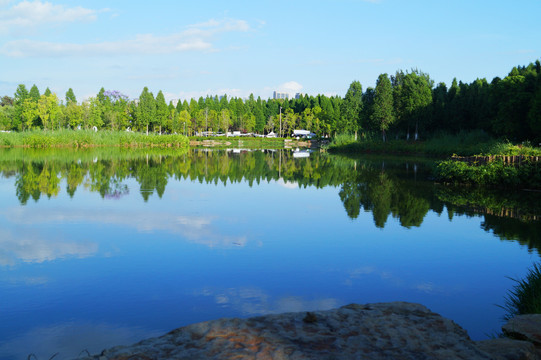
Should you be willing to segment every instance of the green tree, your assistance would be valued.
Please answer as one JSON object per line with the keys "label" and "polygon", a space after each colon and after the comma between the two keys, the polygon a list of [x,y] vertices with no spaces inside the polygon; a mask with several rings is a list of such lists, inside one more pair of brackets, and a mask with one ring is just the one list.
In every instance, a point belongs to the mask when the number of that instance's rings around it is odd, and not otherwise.
{"label": "green tree", "polygon": [[275,122],[275,117],[271,115],[270,117],[269,115],[267,122],[265,126],[265,132],[266,130],[267,134],[273,132],[274,132]]}
{"label": "green tree", "polygon": [[432,92],[433,82],[427,74],[414,69],[413,71],[404,75],[401,82],[401,89],[399,95],[399,112],[402,116],[407,128],[407,137],[409,137],[410,128],[415,128],[414,139],[418,140],[419,121],[423,123],[428,121],[430,106],[432,102]]}
{"label": "green tree", "polygon": [[32,98],[28,97],[24,101],[22,105],[22,114],[21,112],[22,122],[26,129],[31,129],[37,126],[37,120],[39,116],[38,106],[38,102],[34,102]]}
{"label": "green tree", "polygon": [[59,125],[58,120],[59,110],[58,99],[56,94],[52,93],[49,95],[42,94],[38,102],[38,114],[43,124],[44,129],[53,129]]}
{"label": "green tree", "polygon": [[541,141],[541,88],[539,88],[533,98],[531,104],[530,109],[528,113],[528,124],[532,131],[532,137],[537,141]]}
{"label": "green tree", "polygon": [[14,94],[14,102],[13,100],[14,108],[14,112],[12,128],[19,130],[25,130],[25,122],[23,118],[23,111],[24,107],[23,105],[24,101],[28,98],[29,94],[24,84],[19,84]]}
{"label": "green tree", "polygon": [[208,126],[212,132],[217,132],[219,128],[219,120],[217,111],[213,109],[211,109],[208,113]]}
{"label": "green tree", "polygon": [[374,102],[372,117],[372,121],[377,124],[382,133],[383,141],[386,141],[386,131],[395,120],[393,112],[393,92],[390,80],[387,74],[380,74],[376,83]]}
{"label": "green tree", "polygon": [[100,129],[104,123],[102,117],[102,106],[100,102],[97,97],[92,97],[83,103],[83,124],[85,129],[91,129],[96,126],[96,129]]}
{"label": "green tree", "polygon": [[188,111],[189,110],[182,110],[179,114],[179,128],[178,130],[182,132],[185,135],[190,135],[191,121],[191,117]]}
{"label": "green tree", "polygon": [[339,123],[337,125],[337,132],[342,133],[353,133],[357,134],[358,129],[362,128],[361,120],[362,106],[362,94],[363,96],[362,87],[359,81],[353,81],[350,86],[341,105],[341,115]]}
{"label": "green tree", "polygon": [[371,87],[368,87],[363,95],[363,101],[362,118],[366,120],[367,124],[366,123],[365,128],[370,129],[378,129],[377,125],[372,121],[373,117],[372,118],[374,103],[375,93],[375,89]]}
{"label": "green tree", "polygon": [[39,90],[35,84],[31,87],[29,94],[29,98],[36,103],[38,102],[40,98],[40,94]]}
{"label": "green tree", "polygon": [[159,129],[159,132],[161,135],[162,131],[162,127],[166,124],[169,112],[168,107],[166,103],[165,98],[161,90],[160,90],[157,95],[155,100],[156,106],[156,113],[153,121],[155,125],[157,125]]}
{"label": "green tree", "polygon": [[76,97],[72,89],[73,88],[69,88],[65,96],[66,104],[75,103],[77,103]]}
{"label": "green tree", "polygon": [[293,131],[295,128],[295,123],[296,125],[298,119],[298,115],[294,113],[293,109],[289,108],[284,111],[286,112],[282,114],[282,132],[285,136],[289,136]]}
{"label": "green tree", "polygon": [[83,117],[84,111],[83,107],[79,105],[75,102],[70,101],[66,106],[65,109],[65,114],[67,118],[69,125],[74,129],[78,128],[78,127],[83,125]]}
{"label": "green tree", "polygon": [[148,136],[149,130],[149,126],[152,122],[155,116],[156,112],[156,103],[153,94],[149,92],[147,87],[144,88],[139,98],[139,101],[137,109],[137,124],[140,129],[145,129]]}
{"label": "green tree", "polygon": [[312,110],[313,109],[306,107],[302,113],[302,116],[301,127],[307,130],[311,131],[314,123],[314,115]]}
{"label": "green tree", "polygon": [[3,130],[9,130],[13,129],[12,124],[13,119],[14,115],[14,106],[9,105],[9,106],[5,105],[7,106],[0,106],[0,129]]}

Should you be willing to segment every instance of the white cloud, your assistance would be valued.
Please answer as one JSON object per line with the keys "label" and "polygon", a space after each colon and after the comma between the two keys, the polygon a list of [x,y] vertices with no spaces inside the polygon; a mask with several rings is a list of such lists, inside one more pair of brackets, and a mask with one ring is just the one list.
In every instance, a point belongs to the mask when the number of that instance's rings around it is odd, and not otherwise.
{"label": "white cloud", "polygon": [[247,22],[243,20],[231,19],[223,19],[219,20],[211,19],[205,22],[188,26],[190,30],[196,33],[207,31],[214,33],[219,32],[225,32],[238,31],[245,32],[250,30],[250,26]]}
{"label": "white cloud", "polygon": [[151,34],[137,34],[135,38],[123,41],[110,41],[86,44],[72,43],[57,43],[25,39],[9,41],[0,48],[0,54],[12,57],[68,57],[72,56],[79,57],[124,55],[158,54],[168,54],[189,51],[205,51],[209,52],[216,51],[212,41],[217,34],[228,32],[244,32],[249,31],[250,27],[244,20],[224,19],[222,20],[211,20],[207,22],[190,26],[184,31],[163,36],[158,36]]}
{"label": "white cloud", "polygon": [[55,5],[49,2],[42,2],[41,0],[29,1],[23,1],[3,10],[10,2],[4,0],[0,2],[0,33],[10,33],[27,32],[48,24],[56,24],[72,22],[87,22],[96,20],[98,11],[77,6],[77,7],[68,8],[61,5]]}
{"label": "white cloud", "polygon": [[299,83],[295,81],[289,81],[278,86],[277,89],[278,91],[288,93],[291,97],[295,95],[296,93],[300,93],[303,88],[303,86]]}

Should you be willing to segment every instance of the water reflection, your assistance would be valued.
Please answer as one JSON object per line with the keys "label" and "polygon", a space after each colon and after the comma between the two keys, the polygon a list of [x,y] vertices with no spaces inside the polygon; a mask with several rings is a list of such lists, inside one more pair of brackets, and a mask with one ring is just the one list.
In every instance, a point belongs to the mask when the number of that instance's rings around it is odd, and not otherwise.
{"label": "water reflection", "polygon": [[[124,329],[158,329],[162,333],[186,324],[222,317],[234,317],[287,311],[325,309],[354,302],[403,301],[420,302],[463,325],[477,339],[499,326],[499,304],[511,282],[506,276],[519,277],[537,258],[540,205],[539,193],[503,192],[448,187],[428,181],[431,163],[418,159],[371,157],[347,158],[316,152],[300,157],[292,151],[193,151],[186,152],[141,150],[33,151],[14,149],[0,153],[0,324],[0,358],[14,359],[40,352],[39,358],[50,358],[73,333],[75,352],[64,350],[57,358],[74,358],[93,341],[93,333],[123,333]],[[112,336],[110,342],[97,336],[98,349],[125,342]],[[529,254],[516,240],[534,250]],[[46,343],[59,345],[52,352]],[[500,242],[494,235],[511,241]]]}
{"label": "water reflection", "polygon": [[105,323],[80,323],[68,322],[42,327],[36,327],[21,335],[0,344],[0,358],[8,358],[19,359],[34,358],[28,355],[33,353],[37,359],[50,359],[55,354],[54,358],[68,358],[75,359],[87,355],[87,351],[91,353],[98,353],[105,347],[112,347],[121,344],[130,344],[144,338],[162,335],[160,331],[150,330],[139,327],[130,327]]}
{"label": "water reflection", "polygon": [[254,316],[272,313],[277,313],[321,310],[328,310],[337,307],[339,303],[338,299],[332,298],[307,299],[297,296],[284,296],[276,298],[262,289],[255,287],[227,288],[210,288],[206,287],[195,291],[194,294],[197,297],[207,297],[212,299],[219,306],[225,308],[231,308],[245,316]]}
{"label": "water reflection", "polygon": [[[161,199],[170,179],[188,179],[202,183],[227,184],[245,181],[251,186],[262,181],[276,181],[286,187],[292,188],[312,186],[319,188],[331,186],[340,188],[339,195],[348,217],[356,219],[361,211],[370,212],[377,227],[384,228],[390,216],[397,219],[404,228],[419,227],[430,210],[440,215],[446,207],[450,220],[456,215],[484,216],[483,228],[507,240],[517,240],[531,248],[540,248],[541,242],[538,238],[541,209],[541,193],[507,192],[470,188],[447,187],[426,181],[432,163],[421,160],[365,157],[354,159],[316,153],[300,157],[292,150],[237,151],[192,150],[186,153],[142,150],[134,151],[105,150],[81,151],[43,151],[12,149],[2,151],[0,174],[6,178],[15,177],[15,191],[22,206],[32,199],[37,202],[43,196],[49,198],[59,195],[62,180],[70,197],[81,187],[100,194],[103,199],[114,200],[129,194],[128,179],[136,180],[141,197],[146,201],[155,194]],[[201,228],[209,224],[210,219],[167,219],[167,214],[152,214],[136,221],[138,228],[169,227],[171,231],[190,234],[194,241],[202,237]],[[100,216],[96,221],[131,223],[132,214],[117,215],[105,214],[100,215],[78,214],[82,217]],[[243,239],[231,239],[232,243],[243,243]],[[42,215],[33,214],[34,221]],[[205,238],[217,238],[206,233]]]}
{"label": "water reflection", "polygon": [[84,242],[66,241],[55,239],[44,239],[34,234],[23,233],[19,232],[16,234],[11,231],[0,229],[0,266],[14,266],[20,261],[27,263],[42,263],[42,262],[71,257],[76,258],[83,258],[92,256],[98,252],[98,244],[91,242]]}
{"label": "water reflection", "polygon": [[[137,231],[150,233],[158,231],[165,231],[171,234],[178,234],[188,241],[213,247],[244,246],[247,241],[246,236],[224,236],[217,231],[213,216],[185,216],[160,212],[154,212],[150,213],[126,210],[121,212],[109,209],[104,209],[99,212],[89,212],[83,209],[68,209],[62,207],[44,212],[37,208],[24,208],[12,209],[4,214],[5,219],[11,223],[17,225],[73,224],[82,223],[97,225],[110,225],[133,229]],[[42,240],[33,233],[22,228],[16,237],[10,233],[6,233],[0,240],[0,258],[0,265],[3,258],[8,258],[8,254],[14,255],[18,259],[28,262],[32,260],[40,262],[70,255],[81,257],[89,256],[97,251],[97,245],[90,243],[79,243]]]}

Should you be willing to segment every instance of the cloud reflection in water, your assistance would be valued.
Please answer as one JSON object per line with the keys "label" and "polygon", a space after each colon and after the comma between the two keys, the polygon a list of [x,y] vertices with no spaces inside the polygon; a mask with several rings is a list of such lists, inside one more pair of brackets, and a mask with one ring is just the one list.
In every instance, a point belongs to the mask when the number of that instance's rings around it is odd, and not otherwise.
{"label": "cloud reflection in water", "polygon": [[30,263],[40,263],[68,257],[83,258],[89,257],[95,255],[98,250],[98,244],[91,242],[84,242],[66,241],[51,239],[44,239],[31,236],[27,234],[18,234],[17,236],[9,231],[4,231],[0,230],[0,266],[13,266],[19,261]]}
{"label": "cloud reflection in water", "polygon": [[244,316],[252,316],[275,313],[292,312],[319,310],[326,310],[334,308],[338,306],[340,300],[333,298],[325,298],[308,300],[298,296],[286,296],[278,298],[273,298],[262,289],[255,287],[246,287],[222,289],[210,288],[208,287],[195,291],[194,295],[199,296],[212,297],[217,305],[224,307],[229,307],[239,312]]}
{"label": "cloud reflection in water", "polygon": [[150,232],[163,231],[174,234],[178,234],[191,242],[213,247],[220,247],[245,246],[248,240],[245,236],[225,236],[217,233],[212,223],[217,219],[212,216],[187,216],[172,214],[164,212],[151,212],[117,211],[108,209],[98,212],[90,212],[79,209],[56,209],[48,211],[41,211],[37,209],[20,207],[16,209],[11,209],[3,214],[7,220],[15,224],[26,225],[60,223],[75,224],[79,223],[104,224],[132,228],[139,232]]}

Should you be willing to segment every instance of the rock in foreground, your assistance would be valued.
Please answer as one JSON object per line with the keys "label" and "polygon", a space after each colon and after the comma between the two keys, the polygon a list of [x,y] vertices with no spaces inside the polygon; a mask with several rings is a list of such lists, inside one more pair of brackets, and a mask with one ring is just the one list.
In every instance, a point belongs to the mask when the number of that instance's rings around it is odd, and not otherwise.
{"label": "rock in foreground", "polygon": [[515,339],[526,340],[536,345],[541,347],[541,314],[527,314],[525,315],[519,315],[509,320],[502,328],[503,332],[508,336]]}
{"label": "rock in foreground", "polygon": [[88,359],[361,359],[466,359],[471,360],[492,358],[477,347],[464,330],[452,321],[432,312],[422,305],[400,302],[363,305],[352,304],[334,310],[270,315],[245,319],[222,319],[195,324],[180,328],[160,337],[145,340],[131,346],[121,346],[110,349]]}

